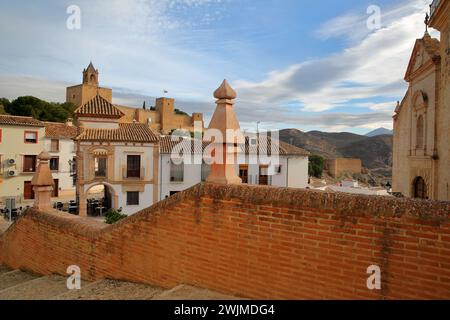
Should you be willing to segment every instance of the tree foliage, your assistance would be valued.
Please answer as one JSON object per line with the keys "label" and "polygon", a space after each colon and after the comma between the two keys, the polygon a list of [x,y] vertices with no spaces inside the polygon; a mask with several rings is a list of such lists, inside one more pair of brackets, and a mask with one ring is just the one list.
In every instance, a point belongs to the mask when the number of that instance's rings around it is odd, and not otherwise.
{"label": "tree foliage", "polygon": [[319,178],[321,179],[324,168],[324,164],[325,162],[323,157],[317,155],[313,155],[309,157],[309,175],[312,176]]}
{"label": "tree foliage", "polygon": [[0,114],[7,114],[6,109],[10,105],[10,101],[8,99],[4,98],[0,98]]}
{"label": "tree foliage", "polygon": [[48,102],[32,96],[21,96],[9,103],[3,104],[3,98],[1,102],[4,106],[5,112],[12,115],[21,116],[29,116],[42,121],[63,122],[72,117],[75,107],[72,103],[58,103]]}

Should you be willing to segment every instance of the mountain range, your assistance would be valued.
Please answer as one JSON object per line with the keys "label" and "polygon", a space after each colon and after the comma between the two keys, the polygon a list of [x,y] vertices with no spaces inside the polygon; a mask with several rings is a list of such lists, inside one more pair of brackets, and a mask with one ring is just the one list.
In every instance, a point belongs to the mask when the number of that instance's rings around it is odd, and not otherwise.
{"label": "mountain range", "polygon": [[365,136],[369,137],[373,137],[381,135],[393,135],[393,131],[385,128],[379,128],[377,129],[372,131],[366,134]]}
{"label": "mountain range", "polygon": [[350,158],[358,158],[362,160],[363,167],[369,170],[373,174],[384,177],[390,178],[392,173],[392,154],[393,136],[388,134],[371,136],[365,136],[346,132],[336,133],[330,133],[318,131],[303,132],[296,129],[287,129],[279,131],[280,140],[291,144],[309,151],[313,154],[321,156],[325,158],[335,158],[339,157]]}

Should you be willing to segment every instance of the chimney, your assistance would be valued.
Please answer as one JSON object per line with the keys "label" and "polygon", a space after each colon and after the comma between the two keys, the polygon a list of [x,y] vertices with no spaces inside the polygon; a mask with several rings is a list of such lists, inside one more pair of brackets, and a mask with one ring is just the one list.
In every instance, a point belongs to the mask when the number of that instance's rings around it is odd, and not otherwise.
{"label": "chimney", "polygon": [[[236,93],[230,86],[225,79],[220,87],[214,92],[214,96],[217,100],[216,102],[217,106],[211,120],[208,130],[205,135],[204,140],[213,144],[214,150],[212,153],[213,162],[211,166],[211,172],[207,180],[208,183],[230,184],[241,184],[242,181],[237,174],[236,170],[237,156],[239,145],[244,143],[244,138],[240,129],[240,125],[233,107],[234,103],[233,100],[237,97]],[[221,133],[221,137],[214,135]]]}
{"label": "chimney", "polygon": [[39,163],[36,172],[33,177],[31,184],[35,193],[35,199],[34,208],[42,211],[51,209],[51,197],[54,187],[54,181],[49,167],[49,163],[50,157],[49,153],[44,150],[38,156]]}

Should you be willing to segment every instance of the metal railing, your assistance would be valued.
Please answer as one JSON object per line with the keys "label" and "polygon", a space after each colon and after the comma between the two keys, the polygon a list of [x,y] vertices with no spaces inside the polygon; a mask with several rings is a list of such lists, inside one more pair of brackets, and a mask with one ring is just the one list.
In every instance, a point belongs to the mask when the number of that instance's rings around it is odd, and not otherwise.
{"label": "metal railing", "polygon": [[135,170],[128,170],[127,166],[122,166],[122,176],[124,180],[127,179],[135,179],[144,180],[145,178],[145,168],[143,167],[142,166],[137,174],[136,174]]}

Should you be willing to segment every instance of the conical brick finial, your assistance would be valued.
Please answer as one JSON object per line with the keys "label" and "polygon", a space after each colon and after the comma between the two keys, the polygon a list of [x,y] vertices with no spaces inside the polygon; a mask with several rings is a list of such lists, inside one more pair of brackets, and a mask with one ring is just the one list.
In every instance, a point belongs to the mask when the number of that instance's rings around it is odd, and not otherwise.
{"label": "conical brick finial", "polygon": [[[236,169],[238,148],[238,144],[245,140],[240,131],[240,126],[233,107],[233,100],[238,96],[235,92],[225,79],[221,85],[214,93],[214,97],[218,99],[216,102],[217,105],[209,125],[207,134],[205,134],[204,141],[212,143],[213,149],[212,154],[213,162],[211,165],[211,171],[206,181],[208,183],[231,184],[241,184],[242,181],[237,174]],[[209,136],[208,132],[215,132],[214,137]]]}
{"label": "conical brick finial", "polygon": [[232,100],[236,98],[238,96],[237,95],[235,91],[229,84],[225,78],[220,87],[214,92],[214,97],[217,99],[225,99]]}
{"label": "conical brick finial", "polygon": [[51,208],[51,197],[53,190],[54,186],[54,182],[51,171],[49,167],[50,154],[44,150],[38,155],[39,163],[36,171],[32,179],[31,183],[33,187],[35,194],[35,202],[34,207],[40,210],[46,210]]}

